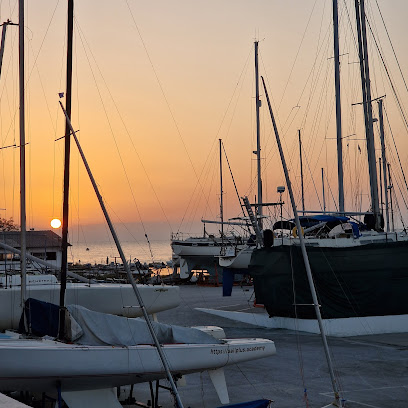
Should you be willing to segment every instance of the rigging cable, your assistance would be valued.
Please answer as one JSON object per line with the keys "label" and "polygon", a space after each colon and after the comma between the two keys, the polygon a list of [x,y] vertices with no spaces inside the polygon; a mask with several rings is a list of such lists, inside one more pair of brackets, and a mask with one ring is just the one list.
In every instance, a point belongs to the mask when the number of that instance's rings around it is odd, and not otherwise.
{"label": "rigging cable", "polygon": [[378,0],[374,0],[376,1],[377,8],[381,17],[388,39],[390,44],[396,61],[402,78],[406,89],[408,92],[408,87],[398,59],[392,42],[386,25],[381,11],[380,7],[378,3]]}
{"label": "rigging cable", "polygon": [[[91,67],[90,61],[84,45],[84,41],[87,46],[98,71],[101,76],[102,80],[111,99],[115,107],[116,111],[118,115],[135,152],[141,165],[154,194],[161,209],[168,225],[171,231],[171,225],[158,196],[142,160],[137,150],[129,131],[117,105],[116,101],[113,96],[109,88],[98,64],[95,57],[92,52],[84,36],[83,32],[78,23],[77,19],[74,20],[79,30],[80,36],[81,41],[93,76],[98,90],[105,113],[109,123],[110,124],[106,110],[102,100],[101,94],[97,85],[94,73]],[[134,195],[132,189],[132,195],[135,202]],[[111,127],[112,134],[113,136],[113,131]],[[115,142],[116,145],[116,139]]]}
{"label": "rigging cable", "polygon": [[[88,53],[84,44],[88,45],[83,37],[83,35],[77,21],[76,22],[78,27],[79,37],[80,39],[93,77],[95,85],[99,95],[101,104],[104,111],[107,122],[116,147],[117,151],[122,167],[126,179],[129,187],[136,210],[139,216],[140,222],[142,226],[145,235],[147,234],[146,229],[138,206],[136,200],[134,192],[124,163],[123,158],[120,152],[118,142],[115,136],[109,116],[104,102],[102,96],[101,91],[97,83],[94,71],[91,65],[91,62],[89,58]],[[92,51],[88,51],[91,53],[92,57],[93,57]]]}
{"label": "rigging cable", "polygon": [[[221,131],[222,126],[226,119],[227,114],[229,111],[238,89],[239,90],[239,94],[242,89],[243,83],[242,78],[247,69],[251,52],[250,50],[247,57],[244,65],[239,76],[235,87],[231,97],[229,101],[214,139],[210,151],[214,149],[216,145],[216,141]],[[179,232],[182,225],[186,216],[192,200],[195,194],[191,195],[185,212],[179,226],[178,231]],[[227,137],[231,126],[236,110],[238,102],[239,96],[238,94],[233,111],[230,122],[228,126]],[[209,155],[206,160],[203,167],[202,171],[200,175],[200,180],[203,174],[208,161]],[[194,191],[194,193],[198,186],[197,184]],[[238,88],[240,84],[242,87]]]}
{"label": "rigging cable", "polygon": [[197,181],[200,186],[202,194],[206,201],[208,208],[210,207],[209,204],[208,199],[204,193],[204,189],[200,182],[200,178],[198,175],[193,162],[189,153],[183,137],[182,136],[181,132],[172,110],[170,104],[166,95],[162,84],[159,78],[143,38],[132,11],[129,5],[128,0],[125,0],[137,32],[141,41],[146,54],[149,61],[158,84],[172,119],[176,129],[185,151],[189,160],[190,164],[197,179]]}
{"label": "rigging cable", "polygon": [[[407,232],[407,230],[403,219],[401,210],[400,209],[399,203],[397,199],[396,195],[394,192],[395,204],[397,205],[398,211],[400,218],[401,223],[403,227],[403,230],[406,234]],[[401,193],[401,190],[399,184],[397,183],[398,186]],[[390,192],[392,195],[392,190]],[[405,203],[405,200],[404,201]]]}
{"label": "rigging cable", "polygon": [[375,37],[370,23],[368,19],[367,18],[367,22],[378,53],[382,62],[391,87],[393,93],[396,101],[404,122],[406,128],[408,129],[408,122],[406,116],[406,115],[400,101],[396,90],[390,74],[386,63],[380,49],[377,41]]}
{"label": "rigging cable", "polygon": [[307,23],[305,29],[303,33],[302,39],[299,45],[299,47],[293,63],[292,66],[289,76],[284,88],[283,94],[278,106],[278,112],[280,109],[280,107],[282,103],[284,95],[285,95],[287,87],[288,87],[296,62],[302,48],[302,45],[305,38],[305,34],[308,29],[317,1],[318,0],[315,0]]}
{"label": "rigging cable", "polygon": [[404,171],[402,165],[398,150],[396,144],[390,123],[387,111],[384,105],[384,110],[388,125],[389,130],[393,141],[394,146],[397,156],[400,167],[404,181],[407,190],[408,192],[408,186]]}
{"label": "rigging cable", "polygon": [[290,244],[289,249],[289,255],[291,268],[292,282],[292,289],[293,301],[295,317],[295,326],[296,340],[298,355],[300,372],[304,393],[303,397],[307,408],[309,408],[309,404],[304,372],[304,361],[302,349],[302,344],[300,340],[299,330],[298,325],[298,315],[296,299],[296,288],[295,284],[296,282],[294,273],[293,258],[293,250],[294,246]]}
{"label": "rigging cable", "polygon": [[[244,206],[241,200],[241,198],[238,192],[238,191],[234,177],[232,171],[227,154],[223,143],[222,141],[222,145],[224,152],[226,160],[231,176],[235,190],[239,203],[241,207],[242,212],[245,216]],[[246,221],[246,225],[249,232],[250,230],[248,221]]]}

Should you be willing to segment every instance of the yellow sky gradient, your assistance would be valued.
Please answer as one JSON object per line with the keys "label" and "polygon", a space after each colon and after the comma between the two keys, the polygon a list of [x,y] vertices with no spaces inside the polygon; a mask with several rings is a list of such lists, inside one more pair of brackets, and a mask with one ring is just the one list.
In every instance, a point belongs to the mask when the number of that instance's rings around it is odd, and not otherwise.
{"label": "yellow sky gradient", "polygon": [[[202,218],[219,217],[218,138],[223,139],[240,193],[249,195],[253,201],[256,192],[254,155],[250,152],[256,149],[254,101],[253,44],[255,36],[260,40],[260,72],[267,80],[291,169],[292,181],[299,192],[300,173],[298,162],[297,129],[302,129],[306,154],[312,170],[317,192],[321,195],[320,168],[326,169],[335,200],[337,196],[335,146],[334,101],[331,20],[331,0],[251,1],[226,0],[222,1],[88,1],[75,2],[74,76],[72,121],[79,134],[84,151],[114,220],[135,225],[140,222],[162,226],[164,234],[192,228]],[[58,92],[65,91],[66,1],[37,0],[26,4],[27,78],[27,187],[28,191],[27,220],[29,228],[47,228],[52,218],[61,216],[63,141],[54,141],[64,134],[64,121],[58,106]],[[18,139],[17,27],[9,27],[0,86],[0,126],[2,146],[6,146]],[[344,136],[356,131],[363,138],[361,112],[350,105],[360,100],[359,73],[344,4],[340,2],[340,25],[343,86],[352,89],[342,91]],[[74,145],[72,149],[71,222],[85,225],[103,223],[103,218]],[[265,201],[277,201],[276,186],[285,184],[262,90],[261,116]],[[0,152],[2,179],[0,195],[2,215],[19,221],[18,149],[5,149]],[[364,142],[350,141],[345,157],[346,209],[355,209],[358,186],[363,209],[368,209],[367,185],[362,155],[357,154],[357,143],[365,151]],[[404,0],[378,0],[404,73],[408,72],[405,17],[408,12],[408,6]],[[396,118],[395,136],[405,131],[394,107],[390,90],[379,68],[373,63],[374,97],[387,94],[386,105],[390,115]],[[226,218],[240,214],[232,184],[224,165]],[[306,207],[320,209],[310,173],[305,169]],[[386,56],[390,63],[403,101],[407,99],[407,91],[401,86],[389,46],[382,36]],[[17,1],[9,6],[2,3],[0,11],[2,20],[10,18],[17,23]],[[384,34],[374,0],[366,2],[379,34]],[[406,133],[397,141],[403,163],[407,162]],[[354,14],[353,1],[346,1],[352,19]],[[333,201],[327,192],[328,207],[334,211]],[[315,82],[307,81],[311,72]],[[314,61],[320,61],[313,72]]]}

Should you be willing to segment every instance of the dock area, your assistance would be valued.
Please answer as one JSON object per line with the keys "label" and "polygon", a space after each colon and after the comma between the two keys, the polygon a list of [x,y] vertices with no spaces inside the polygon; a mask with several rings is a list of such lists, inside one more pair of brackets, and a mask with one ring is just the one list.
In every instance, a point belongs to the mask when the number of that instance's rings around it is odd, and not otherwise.
{"label": "dock area", "polygon": [[[181,304],[177,308],[159,313],[158,317],[160,322],[188,326],[213,325],[223,327],[227,336],[231,338],[246,337],[258,337],[274,340],[278,352],[273,357],[224,368],[231,403],[237,403],[264,398],[273,400],[272,407],[287,408],[322,407],[331,403],[333,399],[330,379],[320,336],[318,335],[285,330],[265,329],[197,311],[195,308],[214,308],[253,313],[253,289],[249,287],[233,287],[232,297],[222,297],[222,287],[203,287],[190,285],[180,287]],[[332,337],[328,339],[342,396],[346,401],[346,406],[352,408],[406,408],[408,404],[408,333],[395,334],[371,335],[344,338]],[[222,406],[207,373],[186,375],[186,385],[179,388],[184,406],[194,408],[212,408]],[[134,395],[138,401],[146,403],[151,397],[148,384],[135,385]],[[174,406],[168,391],[160,390],[159,403],[164,408],[169,408]],[[258,313],[264,313],[263,309],[255,308]]]}

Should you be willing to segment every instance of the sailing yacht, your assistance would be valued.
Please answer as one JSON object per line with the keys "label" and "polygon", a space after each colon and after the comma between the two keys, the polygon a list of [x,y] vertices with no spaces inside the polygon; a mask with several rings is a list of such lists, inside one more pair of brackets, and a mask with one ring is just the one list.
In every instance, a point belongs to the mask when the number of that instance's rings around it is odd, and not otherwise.
{"label": "sailing yacht", "polygon": [[[256,95],[255,99],[256,115],[257,151],[255,151],[257,158],[257,202],[254,206],[256,207],[256,217],[253,212],[252,207],[249,203],[248,197],[244,197],[244,202],[249,216],[249,220],[252,224],[252,228],[255,233],[256,239],[249,240],[239,247],[232,242],[227,249],[219,258],[219,264],[225,272],[231,275],[241,272],[247,272],[253,250],[257,247],[262,246],[263,240],[261,232],[262,231],[263,211],[262,179],[261,170],[261,149],[260,126],[260,110],[261,104],[259,88],[259,73],[258,52],[259,42],[255,40],[254,45],[255,69],[255,87]],[[229,287],[225,289],[229,294]]]}
{"label": "sailing yacht", "polygon": [[[166,373],[151,337],[145,320],[132,319],[91,311],[81,306],[71,305],[66,321],[71,338],[70,342],[61,342],[48,338],[16,338],[11,335],[0,338],[0,354],[2,361],[0,372],[0,391],[16,390],[50,392],[60,392],[66,402],[75,400],[68,404],[70,408],[83,407],[83,392],[92,390],[95,397],[106,389],[123,385],[152,381],[166,378]],[[174,379],[190,373],[208,371],[213,375],[218,389],[219,381],[222,389],[223,366],[230,365],[274,355],[276,351],[273,341],[261,339],[218,339],[200,329],[153,323]],[[229,400],[222,399],[223,404]],[[218,369],[218,377],[214,374]]]}
{"label": "sailing yacht", "polygon": [[178,261],[180,264],[180,277],[184,279],[190,277],[193,270],[206,270],[213,276],[218,275],[220,283],[222,280],[222,271],[218,266],[218,260],[225,252],[226,248],[238,248],[238,251],[245,246],[246,241],[244,237],[240,236],[231,236],[217,237],[212,234],[200,237],[189,237],[184,239],[174,235],[171,240],[171,245],[174,256],[178,257]]}
{"label": "sailing yacht", "polygon": [[[218,260],[233,248],[242,249],[245,245],[249,237],[242,235],[224,234],[224,225],[237,225],[245,228],[249,227],[244,222],[228,221],[224,221],[223,198],[222,148],[222,140],[219,138],[219,147],[220,187],[220,221],[202,220],[204,224],[204,231],[203,236],[199,237],[190,236],[185,238],[179,233],[172,235],[171,240],[171,245],[173,253],[173,258],[177,258],[177,262],[180,266],[180,277],[183,279],[190,278],[193,270],[205,270],[211,275],[216,277],[218,282],[222,282],[222,269],[218,267]],[[212,234],[208,234],[205,229],[205,223],[220,224],[220,236],[216,236]]]}
{"label": "sailing yacht", "polygon": [[[366,18],[363,0],[356,4],[356,14],[365,123],[371,192],[371,211],[365,214],[363,222],[355,221],[355,216],[363,214],[346,212],[344,206],[341,154],[340,108],[338,66],[338,42],[336,47],[337,11],[334,6],[336,89],[339,175],[339,212],[333,213],[305,215],[299,219],[302,231],[296,231],[294,221],[286,222],[284,226],[277,224],[278,229],[287,229],[287,235],[270,240],[264,247],[255,249],[252,254],[249,267],[254,283],[256,301],[264,305],[270,316],[284,322],[294,318],[301,324],[315,318],[310,291],[302,258],[299,235],[304,236],[321,310],[322,318],[346,325],[344,330],[356,334],[371,332],[405,332],[408,321],[408,304],[406,296],[408,288],[408,237],[406,232],[389,232],[389,222],[385,232],[383,218],[380,212],[373,130],[373,125],[366,31]],[[382,119],[381,103],[379,105],[380,128]],[[383,174],[387,191],[387,176]]]}

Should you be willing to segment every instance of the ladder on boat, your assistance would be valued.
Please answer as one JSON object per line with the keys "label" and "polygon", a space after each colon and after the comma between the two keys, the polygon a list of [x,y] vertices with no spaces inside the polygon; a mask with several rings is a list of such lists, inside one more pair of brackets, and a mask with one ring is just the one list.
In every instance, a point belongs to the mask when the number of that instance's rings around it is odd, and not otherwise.
{"label": "ladder on boat", "polygon": [[248,198],[246,195],[244,198],[243,196],[243,202],[247,211],[251,224],[255,232],[257,244],[262,246],[263,242],[263,239],[261,230],[259,226],[259,224],[256,217],[255,216]]}

